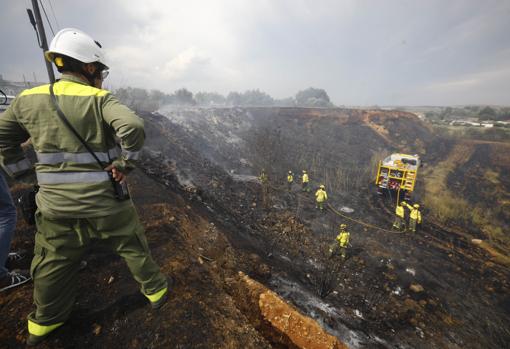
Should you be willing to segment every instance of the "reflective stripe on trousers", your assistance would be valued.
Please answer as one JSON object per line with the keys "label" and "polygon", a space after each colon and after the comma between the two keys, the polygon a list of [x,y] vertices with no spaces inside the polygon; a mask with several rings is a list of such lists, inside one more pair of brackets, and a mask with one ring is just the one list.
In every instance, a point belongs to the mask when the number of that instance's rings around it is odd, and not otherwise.
{"label": "reflective stripe on trousers", "polygon": [[149,300],[150,302],[154,303],[158,301],[168,292],[168,288],[166,287],[153,294],[147,295],[149,294],[145,294],[145,295]]}
{"label": "reflective stripe on trousers", "polygon": [[123,150],[122,152],[124,160],[138,160],[140,156],[141,151],[131,151]]}
{"label": "reflective stripe on trousers", "polygon": [[[40,164],[51,165],[66,162],[80,163],[81,164],[95,163],[96,161],[92,155],[88,152],[84,152],[76,153],[65,152],[45,153],[37,152],[38,163]],[[110,159],[116,158],[119,154],[118,148],[113,148],[108,150],[108,152],[95,152],[95,155],[103,162],[108,163]]]}
{"label": "reflective stripe on trousers", "polygon": [[30,334],[38,336],[44,336],[51,332],[62,325],[63,325],[63,322],[58,323],[51,325],[41,325],[34,322],[30,320],[28,320],[28,330]]}
{"label": "reflective stripe on trousers", "polygon": [[39,184],[53,184],[76,183],[92,183],[96,182],[109,181],[109,177],[107,172],[101,171],[94,172],[37,172],[37,178]]}

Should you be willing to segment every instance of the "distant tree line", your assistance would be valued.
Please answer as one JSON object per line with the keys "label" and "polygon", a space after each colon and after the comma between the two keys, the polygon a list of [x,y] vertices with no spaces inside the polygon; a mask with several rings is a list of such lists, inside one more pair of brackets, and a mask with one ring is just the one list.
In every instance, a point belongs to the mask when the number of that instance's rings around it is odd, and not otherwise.
{"label": "distant tree line", "polygon": [[114,91],[115,95],[125,104],[134,110],[139,111],[154,111],[158,109],[163,105],[190,106],[269,106],[292,107],[334,107],[327,93],[324,89],[314,88],[308,88],[299,92],[293,97],[282,99],[275,99],[268,94],[257,89],[243,92],[230,92],[227,96],[214,92],[199,92],[195,94],[185,88],[180,89],[171,94],[167,94],[157,90],[147,90],[140,88],[125,87],[127,88],[120,88]]}
{"label": "distant tree line", "polygon": [[480,121],[492,120],[493,121],[506,121],[510,120],[510,107],[474,106],[467,106],[463,107],[444,107],[437,111],[430,111],[424,114],[430,121],[449,121],[463,119],[476,119]]}

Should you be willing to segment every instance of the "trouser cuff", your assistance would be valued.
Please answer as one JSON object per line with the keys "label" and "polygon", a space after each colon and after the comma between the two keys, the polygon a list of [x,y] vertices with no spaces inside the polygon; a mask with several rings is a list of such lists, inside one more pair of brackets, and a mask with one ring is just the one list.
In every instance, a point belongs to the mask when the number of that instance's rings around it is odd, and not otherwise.
{"label": "trouser cuff", "polygon": [[28,320],[28,330],[29,334],[34,335],[39,337],[43,337],[47,335],[51,332],[53,331],[64,324],[64,322],[56,323],[57,324],[43,325],[34,322],[30,320]]}
{"label": "trouser cuff", "polygon": [[168,291],[168,287],[164,287],[164,288],[152,294],[144,294],[149,300],[152,303],[156,303],[163,298]]}

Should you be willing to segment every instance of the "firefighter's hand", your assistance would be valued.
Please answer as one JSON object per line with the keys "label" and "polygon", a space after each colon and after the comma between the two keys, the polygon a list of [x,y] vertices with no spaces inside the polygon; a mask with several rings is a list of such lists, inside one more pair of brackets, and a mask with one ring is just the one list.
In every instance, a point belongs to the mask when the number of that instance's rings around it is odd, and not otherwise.
{"label": "firefighter's hand", "polygon": [[122,184],[124,183],[127,177],[126,174],[125,174],[112,165],[110,165],[104,169],[106,170],[104,171],[111,171],[114,179]]}

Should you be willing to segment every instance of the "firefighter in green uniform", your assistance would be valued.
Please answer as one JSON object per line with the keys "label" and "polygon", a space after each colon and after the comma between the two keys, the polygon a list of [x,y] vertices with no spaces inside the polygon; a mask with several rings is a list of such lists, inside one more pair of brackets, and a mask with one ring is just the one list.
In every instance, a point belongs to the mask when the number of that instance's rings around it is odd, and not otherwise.
{"label": "firefighter in green uniform", "polygon": [[320,209],[322,212],[324,209],[324,202],[327,201],[327,194],[325,190],[325,186],[324,185],[320,185],[319,189],[317,190],[315,194],[316,200],[316,208]]}
{"label": "firefighter in green uniform", "polygon": [[405,222],[405,210],[404,206],[406,202],[402,201],[397,206],[395,212],[396,215],[395,220],[392,227],[398,230],[405,230],[406,225]]}
{"label": "firefighter in green uniform", "polygon": [[403,203],[410,209],[409,222],[409,230],[415,234],[417,225],[422,223],[422,218],[421,213],[419,210],[419,204],[415,204],[412,206],[406,203]]}
{"label": "firefighter in green uniform", "polygon": [[268,183],[268,177],[265,171],[265,169],[262,169],[262,170],[259,176],[259,179],[262,184],[265,185]]}
{"label": "firefighter in green uniform", "polygon": [[260,177],[258,177],[262,185],[262,196],[263,206],[265,209],[269,208],[269,188],[268,177],[264,169],[263,168],[259,176]]}
{"label": "firefighter in green uniform", "polygon": [[288,187],[288,191],[291,191],[292,187],[293,181],[294,180],[292,171],[288,171],[287,180]]}
{"label": "firefighter in green uniform", "polygon": [[[36,221],[37,229],[31,272],[34,282],[34,302],[37,309],[28,316],[28,345],[35,345],[68,319],[77,295],[80,262],[90,245],[92,239],[100,240],[124,259],[134,278],[141,285],[141,292],[147,297],[153,308],[159,308],[167,298],[168,290],[167,280],[151,256],[144,231],[132,201],[116,199],[112,179],[121,184],[138,157],[144,142],[144,122],[106,90],[100,89],[108,71],[101,46],[88,35],[76,29],[66,28],[57,33],[44,56],[55,65],[63,77],[52,86],[57,102],[70,123],[104,165],[100,167],[92,155],[58,116],[50,95],[50,85],[44,85],[23,91],[0,118],[0,157],[3,167],[10,171],[11,176],[23,175],[29,164],[20,145],[30,138],[37,156],[35,167],[38,184]],[[115,136],[121,140],[122,153],[116,147]]]}
{"label": "firefighter in green uniform", "polygon": [[306,170],[303,170],[302,179],[302,191],[307,192],[311,191],[310,190],[309,185],[309,177]]}
{"label": "firefighter in green uniform", "polygon": [[343,260],[344,258],[345,260],[348,244],[349,246],[350,233],[346,230],[347,226],[346,224],[340,224],[340,229],[339,233],[336,238],[336,243],[332,246],[331,246],[329,250],[330,258],[339,253]]}

